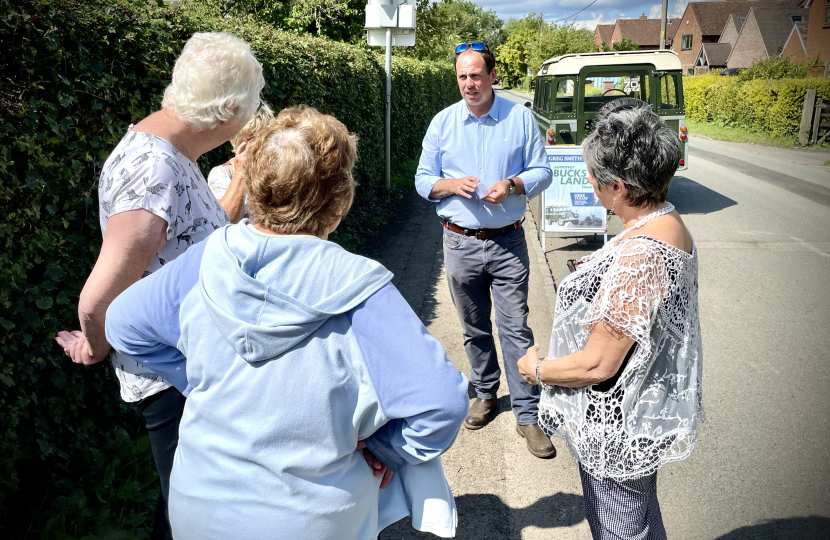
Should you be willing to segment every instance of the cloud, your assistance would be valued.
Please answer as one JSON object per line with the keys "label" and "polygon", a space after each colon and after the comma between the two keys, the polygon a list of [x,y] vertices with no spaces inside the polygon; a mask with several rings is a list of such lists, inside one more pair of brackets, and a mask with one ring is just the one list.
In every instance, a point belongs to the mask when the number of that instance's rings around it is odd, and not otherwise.
{"label": "cloud", "polygon": [[[682,1],[669,2],[667,12],[667,18],[672,19],[682,17],[688,3],[688,0],[680,0]],[[657,4],[652,6],[648,13],[648,18],[660,18],[662,13],[662,4]]]}
{"label": "cloud", "polygon": [[[529,13],[542,13],[546,21],[557,21],[570,22],[576,19],[576,27],[594,29],[597,24],[611,24],[618,18],[636,18],[645,13],[651,18],[660,18],[661,4],[653,4],[654,0],[598,0],[581,12],[592,0],[520,0],[516,1],[504,0],[476,0],[483,8],[493,10],[505,21],[511,18],[520,18]],[[668,18],[677,18],[681,17],[689,0],[669,0],[668,5]]]}

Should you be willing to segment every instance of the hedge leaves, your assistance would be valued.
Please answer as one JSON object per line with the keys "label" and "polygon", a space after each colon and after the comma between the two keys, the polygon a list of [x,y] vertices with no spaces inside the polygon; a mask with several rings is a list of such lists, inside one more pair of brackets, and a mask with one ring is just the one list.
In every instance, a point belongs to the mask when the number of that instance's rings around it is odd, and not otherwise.
{"label": "hedge leaves", "polygon": [[[243,18],[219,19],[193,8],[175,8],[160,2],[116,0],[0,0],[0,233],[0,536],[51,538],[146,538],[157,491],[155,472],[139,414],[119,399],[116,382],[107,363],[87,368],[73,365],[52,340],[58,331],[77,329],[77,299],[100,248],[96,184],[103,162],[129,125],[158,108],[176,56],[193,31],[229,31],[248,41],[263,65],[266,82],[262,97],[277,109],[302,102],[334,115],[360,136],[356,177],[360,185],[353,211],[340,228],[338,240],[350,246],[384,225],[391,199],[384,189],[383,119],[384,85],[383,61],[378,51],[279,31]],[[434,113],[458,99],[452,67],[397,58],[393,67],[393,166],[418,156],[421,139]],[[221,148],[200,159],[203,172],[227,158],[228,148]]]}

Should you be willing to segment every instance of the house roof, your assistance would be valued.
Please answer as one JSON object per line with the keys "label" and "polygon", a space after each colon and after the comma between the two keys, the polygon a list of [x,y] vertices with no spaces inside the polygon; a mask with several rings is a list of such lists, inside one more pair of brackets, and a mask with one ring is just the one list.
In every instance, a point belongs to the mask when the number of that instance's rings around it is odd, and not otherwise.
{"label": "house roof", "polygon": [[793,22],[790,17],[793,16],[802,16],[802,22],[806,20],[808,16],[809,10],[805,9],[791,8],[776,8],[754,7],[752,9],[767,55],[770,56],[778,55],[779,51],[779,47],[784,45],[793,29]]}
{"label": "house roof", "polygon": [[729,17],[735,13],[747,13],[754,3],[746,1],[726,1],[722,2],[690,2],[689,6],[703,35],[720,35]]}
{"label": "house roof", "polygon": [[[744,19],[748,13],[744,12],[742,13],[735,13],[731,14],[727,20],[727,25],[732,24],[737,32],[739,33],[742,27],[742,24],[740,20],[743,16]],[[725,27],[724,30],[725,32]]]}
{"label": "house roof", "polygon": [[599,36],[601,43],[605,43],[610,45],[612,35],[614,30],[615,24],[598,24],[595,31]]}
{"label": "house roof", "polygon": [[726,66],[728,58],[731,52],[732,48],[731,44],[727,43],[706,43],[701,46],[702,55],[704,53],[709,67],[715,67]]}
{"label": "house roof", "polygon": [[790,33],[783,45],[781,53],[779,56],[783,55],[784,50],[786,50],[791,40],[799,40],[800,47],[806,52],[806,47],[808,28],[808,22],[806,18],[801,21],[794,23]]}
{"label": "house roof", "polygon": [[666,34],[666,40],[668,41],[673,40],[679,28],[681,20],[680,17],[676,19],[667,19]]}
{"label": "house roof", "polygon": [[[661,19],[617,19],[616,23],[619,27],[622,38],[629,38],[641,46],[658,46],[660,42],[660,37]],[[666,36],[669,40],[676,32],[679,25],[679,19],[667,20]]]}

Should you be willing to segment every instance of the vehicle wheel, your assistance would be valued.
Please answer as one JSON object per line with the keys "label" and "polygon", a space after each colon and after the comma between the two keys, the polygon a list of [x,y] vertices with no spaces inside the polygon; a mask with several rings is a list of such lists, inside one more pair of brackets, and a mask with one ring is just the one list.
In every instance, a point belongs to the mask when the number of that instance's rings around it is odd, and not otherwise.
{"label": "vehicle wheel", "polygon": [[564,219],[560,218],[557,222],[558,225],[560,226],[564,226]]}

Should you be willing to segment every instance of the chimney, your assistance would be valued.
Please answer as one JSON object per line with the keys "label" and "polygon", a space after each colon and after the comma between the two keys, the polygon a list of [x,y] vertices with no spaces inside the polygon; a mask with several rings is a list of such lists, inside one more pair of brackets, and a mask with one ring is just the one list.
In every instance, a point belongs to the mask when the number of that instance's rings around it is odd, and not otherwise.
{"label": "chimney", "polygon": [[648,17],[643,13],[639,18],[639,20],[647,20]]}

